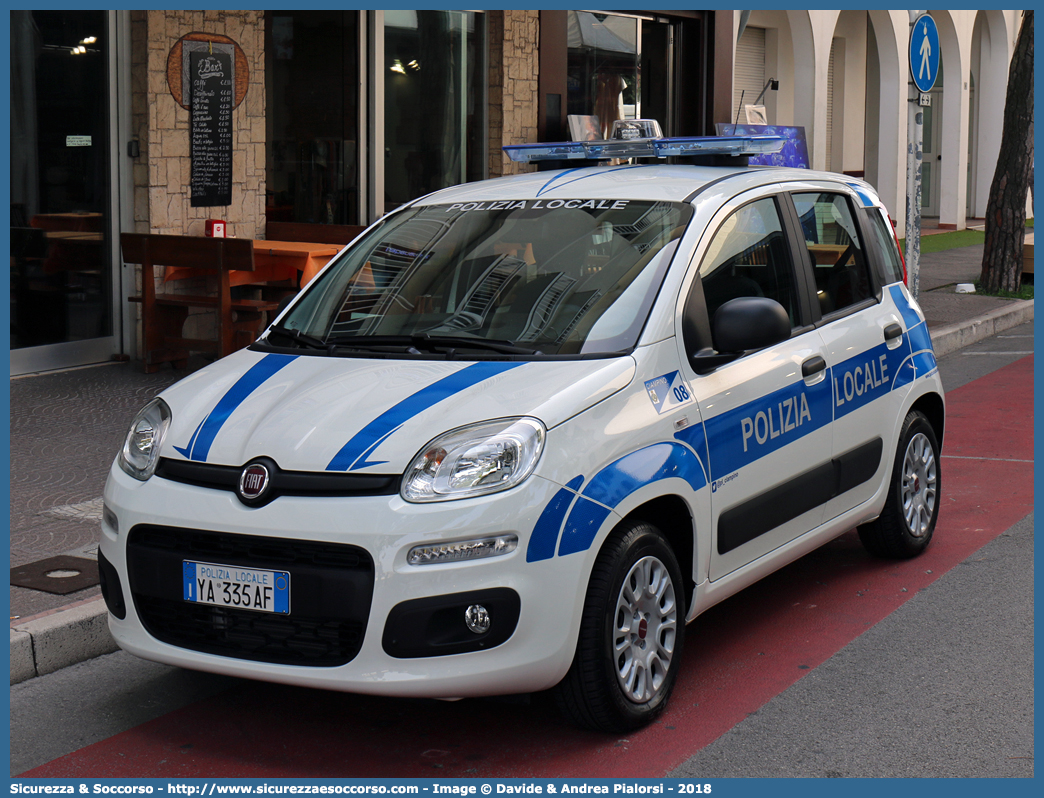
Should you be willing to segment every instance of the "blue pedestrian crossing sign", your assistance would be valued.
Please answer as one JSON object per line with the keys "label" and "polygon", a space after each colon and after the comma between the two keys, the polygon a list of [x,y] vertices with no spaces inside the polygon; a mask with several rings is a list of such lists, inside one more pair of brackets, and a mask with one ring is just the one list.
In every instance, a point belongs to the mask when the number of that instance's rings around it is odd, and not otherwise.
{"label": "blue pedestrian crossing sign", "polygon": [[938,30],[933,18],[926,13],[917,18],[911,30],[910,45],[910,62],[912,79],[918,90],[923,93],[929,92],[935,84],[940,64],[940,46]]}

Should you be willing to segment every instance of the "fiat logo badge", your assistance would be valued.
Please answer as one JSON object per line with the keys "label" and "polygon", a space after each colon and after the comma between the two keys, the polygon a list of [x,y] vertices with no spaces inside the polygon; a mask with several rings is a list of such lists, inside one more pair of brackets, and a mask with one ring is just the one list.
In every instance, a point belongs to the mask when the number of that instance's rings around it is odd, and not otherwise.
{"label": "fiat logo badge", "polygon": [[270,482],[270,474],[268,468],[259,462],[246,465],[241,473],[238,488],[238,493],[243,500],[257,500],[267,489]]}

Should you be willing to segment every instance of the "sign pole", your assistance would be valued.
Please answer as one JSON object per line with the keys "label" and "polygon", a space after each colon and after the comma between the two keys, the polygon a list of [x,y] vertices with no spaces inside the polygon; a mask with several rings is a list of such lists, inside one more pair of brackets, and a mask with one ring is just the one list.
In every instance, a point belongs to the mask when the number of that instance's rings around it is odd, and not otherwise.
{"label": "sign pole", "polygon": [[921,223],[922,181],[923,112],[912,97],[908,102],[907,186],[906,197],[906,210],[905,261],[907,269],[908,287],[915,300],[919,295],[919,267]]}
{"label": "sign pole", "polygon": [[930,91],[935,83],[941,59],[938,31],[932,18],[924,11],[909,11],[910,21],[910,41],[909,45],[912,92],[913,96],[908,98],[907,194],[906,209],[906,263],[909,289],[914,299],[918,299],[920,278],[919,269],[921,226],[923,140],[923,108],[930,103]]}

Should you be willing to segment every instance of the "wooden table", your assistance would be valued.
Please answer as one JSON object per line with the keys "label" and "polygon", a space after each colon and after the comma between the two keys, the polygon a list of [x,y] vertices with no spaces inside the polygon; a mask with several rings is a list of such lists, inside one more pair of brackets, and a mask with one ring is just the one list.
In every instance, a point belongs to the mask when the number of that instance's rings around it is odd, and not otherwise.
{"label": "wooden table", "polygon": [[63,271],[72,271],[98,273],[102,267],[102,260],[104,237],[101,232],[78,232],[65,230],[45,231],[45,239],[48,244],[48,252],[42,264],[44,273],[51,274]]}
{"label": "wooden table", "polygon": [[[343,248],[337,245],[322,243],[254,240],[255,270],[272,269],[285,269],[289,266],[301,273],[300,286],[303,287]],[[255,279],[250,282],[257,282],[261,280]]]}
{"label": "wooden table", "polygon": [[30,221],[30,226],[39,229],[50,231],[100,232],[103,224],[103,214],[94,212],[71,212],[69,213],[48,213],[35,215]]}
{"label": "wooden table", "polygon": [[[300,287],[305,286],[342,248],[336,245],[308,242],[293,242],[256,239],[253,242],[255,271],[235,270],[229,272],[231,286],[285,281],[290,280],[296,285],[300,273]],[[167,268],[164,277],[164,282],[202,276],[196,269],[183,268]]]}
{"label": "wooden table", "polygon": [[838,259],[842,256],[847,247],[846,245],[832,244],[806,244],[807,248],[814,258],[816,265],[834,265]]}

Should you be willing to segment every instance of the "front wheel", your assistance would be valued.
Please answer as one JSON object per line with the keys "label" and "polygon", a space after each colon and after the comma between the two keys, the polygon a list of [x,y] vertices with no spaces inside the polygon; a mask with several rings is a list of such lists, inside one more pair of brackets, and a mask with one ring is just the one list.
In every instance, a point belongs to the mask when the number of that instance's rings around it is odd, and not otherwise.
{"label": "front wheel", "polygon": [[859,527],[859,537],[865,548],[874,555],[889,558],[910,558],[923,552],[930,543],[938,517],[941,493],[941,473],[939,459],[939,447],[934,429],[923,414],[913,410],[904,421],[894,462],[888,496],[880,517],[874,521]]}
{"label": "front wheel", "polygon": [[625,524],[613,532],[598,556],[587,591],[576,653],[570,671],[556,689],[556,698],[564,713],[579,726],[607,732],[625,732],[648,724],[663,711],[676,679],[684,637],[685,621],[684,583],[675,555],[660,531],[645,521]]}

